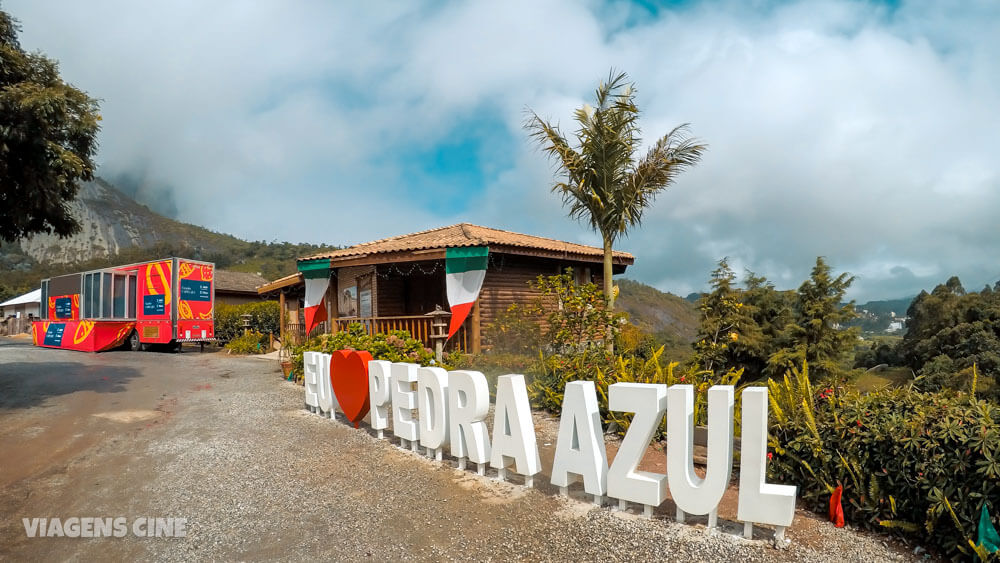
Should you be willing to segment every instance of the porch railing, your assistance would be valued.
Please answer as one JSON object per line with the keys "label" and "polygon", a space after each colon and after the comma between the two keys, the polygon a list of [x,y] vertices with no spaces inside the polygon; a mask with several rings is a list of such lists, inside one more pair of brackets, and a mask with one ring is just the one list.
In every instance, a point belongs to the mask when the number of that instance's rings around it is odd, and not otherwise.
{"label": "porch railing", "polygon": [[[431,339],[433,318],[425,315],[414,315],[412,316],[374,317],[362,318],[341,318],[332,320],[334,332],[345,330],[352,324],[359,324],[363,326],[368,334],[387,333],[394,330],[406,330],[413,338],[421,341],[425,347],[433,348],[433,340]],[[445,350],[457,349],[464,352],[469,350],[468,333],[464,324],[457,333],[446,343]]]}

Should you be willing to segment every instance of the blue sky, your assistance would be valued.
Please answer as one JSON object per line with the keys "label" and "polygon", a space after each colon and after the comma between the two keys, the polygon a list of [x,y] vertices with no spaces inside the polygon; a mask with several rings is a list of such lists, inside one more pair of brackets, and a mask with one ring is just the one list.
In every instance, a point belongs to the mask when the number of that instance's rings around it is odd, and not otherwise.
{"label": "blue sky", "polygon": [[282,2],[38,2],[7,0],[3,7],[23,22],[22,43],[59,59],[64,77],[102,101],[101,174],[130,180],[140,200],[181,219],[247,238],[348,244],[465,221],[590,244],[600,240],[583,225],[568,219],[550,188],[554,169],[521,128],[527,107],[571,130],[572,110],[591,100],[596,83],[613,67],[627,72],[637,85],[645,136],[649,141],[682,122],[711,146],[702,163],[658,198],[642,225],[617,246],[638,256],[627,276],[682,295],[703,288],[716,261],[726,255],[738,271],[752,268],[786,289],[805,279],[817,255],[858,276],[851,296],[860,299],[906,296],[958,274],[970,289],[1000,279],[1000,232],[995,219],[1000,200],[1000,5],[993,2],[572,2],[568,1],[335,3],[305,0]]}

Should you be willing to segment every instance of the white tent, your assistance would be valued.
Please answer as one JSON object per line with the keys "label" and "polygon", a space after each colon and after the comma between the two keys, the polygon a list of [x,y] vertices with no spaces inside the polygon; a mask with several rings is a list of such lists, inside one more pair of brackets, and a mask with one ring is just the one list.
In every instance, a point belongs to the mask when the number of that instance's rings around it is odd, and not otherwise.
{"label": "white tent", "polygon": [[2,311],[4,317],[9,316],[15,316],[19,317],[31,315],[37,317],[39,316],[41,297],[41,289],[39,288],[27,293],[4,302],[0,304],[0,311]]}

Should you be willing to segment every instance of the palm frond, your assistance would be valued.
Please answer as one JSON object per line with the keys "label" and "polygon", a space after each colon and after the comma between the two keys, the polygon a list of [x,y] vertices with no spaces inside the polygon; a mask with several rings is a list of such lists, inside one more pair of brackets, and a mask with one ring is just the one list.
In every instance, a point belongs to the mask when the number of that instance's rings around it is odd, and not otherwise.
{"label": "palm frond", "polygon": [[620,234],[624,234],[632,227],[641,223],[643,211],[649,206],[658,194],[672,184],[678,175],[699,162],[708,147],[688,135],[688,124],[682,124],[660,138],[642,159],[631,170],[616,202],[616,214],[619,219],[616,229]]}

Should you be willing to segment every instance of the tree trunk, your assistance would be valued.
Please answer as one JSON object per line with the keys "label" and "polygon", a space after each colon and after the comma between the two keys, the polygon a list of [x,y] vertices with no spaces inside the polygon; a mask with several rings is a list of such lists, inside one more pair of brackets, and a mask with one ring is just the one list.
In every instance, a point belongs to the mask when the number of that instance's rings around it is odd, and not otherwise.
{"label": "tree trunk", "polygon": [[604,254],[603,277],[603,289],[607,301],[608,309],[612,311],[614,304],[613,285],[612,274],[613,276],[612,251],[612,242],[608,237],[604,237]]}
{"label": "tree trunk", "polygon": [[[607,307],[609,311],[613,310],[614,302],[613,285],[612,242],[609,237],[603,236],[604,246],[604,264],[603,271],[604,291],[607,302]],[[614,349],[613,334],[612,327],[609,326],[606,335],[606,349],[609,354],[614,354]]]}

